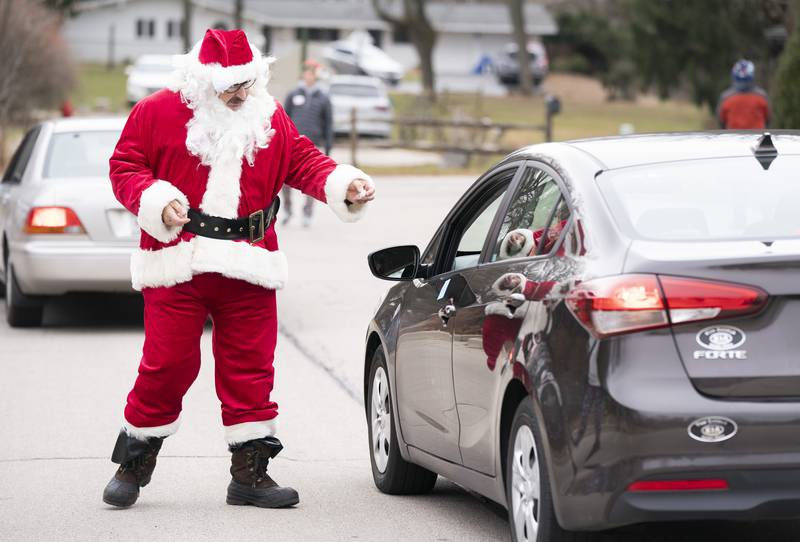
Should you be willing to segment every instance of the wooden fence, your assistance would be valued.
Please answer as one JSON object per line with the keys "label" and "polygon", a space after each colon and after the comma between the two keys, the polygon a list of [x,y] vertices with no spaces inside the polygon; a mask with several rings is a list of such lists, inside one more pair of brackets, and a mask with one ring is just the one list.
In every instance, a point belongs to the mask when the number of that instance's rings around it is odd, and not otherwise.
{"label": "wooden fence", "polygon": [[[494,123],[488,118],[479,119],[397,118],[385,122],[391,126],[392,136],[388,139],[363,139],[358,132],[358,112],[354,107],[351,111],[349,144],[352,164],[357,165],[358,150],[363,147],[376,148],[393,148],[446,153],[463,155],[465,163],[468,163],[473,155],[506,155],[517,149],[503,143],[504,136],[511,131],[541,131],[546,142],[552,141],[553,127],[553,117],[560,112],[560,101],[556,98],[548,95],[545,99],[545,118],[543,124]],[[376,122],[373,118],[369,122]]]}

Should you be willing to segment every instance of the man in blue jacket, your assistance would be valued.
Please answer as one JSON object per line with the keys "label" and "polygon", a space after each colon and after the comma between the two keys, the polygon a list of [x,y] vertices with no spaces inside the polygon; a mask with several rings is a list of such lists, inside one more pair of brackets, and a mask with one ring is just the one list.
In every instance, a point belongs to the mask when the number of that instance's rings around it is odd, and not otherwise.
{"label": "man in blue jacket", "polygon": [[[332,105],[326,92],[317,85],[318,72],[320,68],[320,64],[313,60],[307,60],[304,64],[302,83],[288,94],[284,103],[284,109],[296,126],[300,134],[308,137],[315,146],[329,156],[333,141]],[[282,198],[286,215],[283,220],[283,224],[288,223],[292,215],[291,190],[285,187],[282,191]],[[303,210],[303,227],[310,226],[313,211],[314,199],[306,195]]]}

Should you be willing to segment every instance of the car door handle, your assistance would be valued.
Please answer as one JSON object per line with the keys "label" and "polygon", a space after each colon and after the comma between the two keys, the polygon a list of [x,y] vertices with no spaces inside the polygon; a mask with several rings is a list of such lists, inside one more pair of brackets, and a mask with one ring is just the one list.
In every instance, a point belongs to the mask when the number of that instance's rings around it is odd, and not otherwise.
{"label": "car door handle", "polygon": [[451,300],[451,302],[440,309],[438,312],[439,317],[442,322],[443,327],[447,327],[450,318],[456,314],[456,309]]}

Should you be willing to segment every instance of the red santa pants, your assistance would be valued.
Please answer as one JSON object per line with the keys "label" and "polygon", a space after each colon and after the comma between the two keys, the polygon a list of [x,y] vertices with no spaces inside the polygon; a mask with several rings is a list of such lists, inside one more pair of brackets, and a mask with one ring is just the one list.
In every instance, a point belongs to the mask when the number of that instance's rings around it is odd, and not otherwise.
{"label": "red santa pants", "polygon": [[200,340],[208,314],[212,317],[216,391],[222,405],[222,419],[228,443],[233,444],[274,434],[277,404],[269,399],[274,381],[273,362],[277,336],[277,321],[275,291],[214,273],[194,275],[191,281],[173,286],[143,289],[145,313],[145,339],[138,377],[128,397],[125,412],[125,430],[134,437],[166,436],[176,432],[184,396],[199,373],[201,359]]}

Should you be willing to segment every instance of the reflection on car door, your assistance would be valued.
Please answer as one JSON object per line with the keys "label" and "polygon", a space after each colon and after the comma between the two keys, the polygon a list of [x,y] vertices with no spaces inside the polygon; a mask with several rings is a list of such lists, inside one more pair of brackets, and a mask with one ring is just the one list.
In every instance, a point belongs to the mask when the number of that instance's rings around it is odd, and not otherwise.
{"label": "reflection on car door", "polygon": [[489,238],[483,264],[460,272],[465,286],[471,291],[474,302],[458,310],[453,327],[453,375],[458,416],[460,421],[460,449],[464,465],[490,475],[497,475],[495,467],[499,441],[497,420],[504,390],[501,385],[509,379],[505,373],[512,367],[509,358],[522,325],[542,307],[536,305],[547,293],[546,281],[528,281],[527,277],[544,274],[549,254],[556,252],[562,231],[569,218],[569,210],[558,186],[550,175],[538,168],[525,167],[503,218]]}
{"label": "reflection on car door", "polygon": [[[473,194],[456,210],[452,224],[446,231],[433,272],[434,276],[427,280],[417,280],[405,295],[401,317],[396,359],[396,380],[400,426],[405,443],[444,459],[461,464],[458,413],[456,409],[452,368],[452,321],[459,307],[473,303],[466,292],[462,279],[452,272],[454,268],[474,266],[477,262],[487,235],[516,168],[504,171],[503,177],[489,182],[486,189]],[[442,259],[447,259],[450,264],[442,265]]]}

